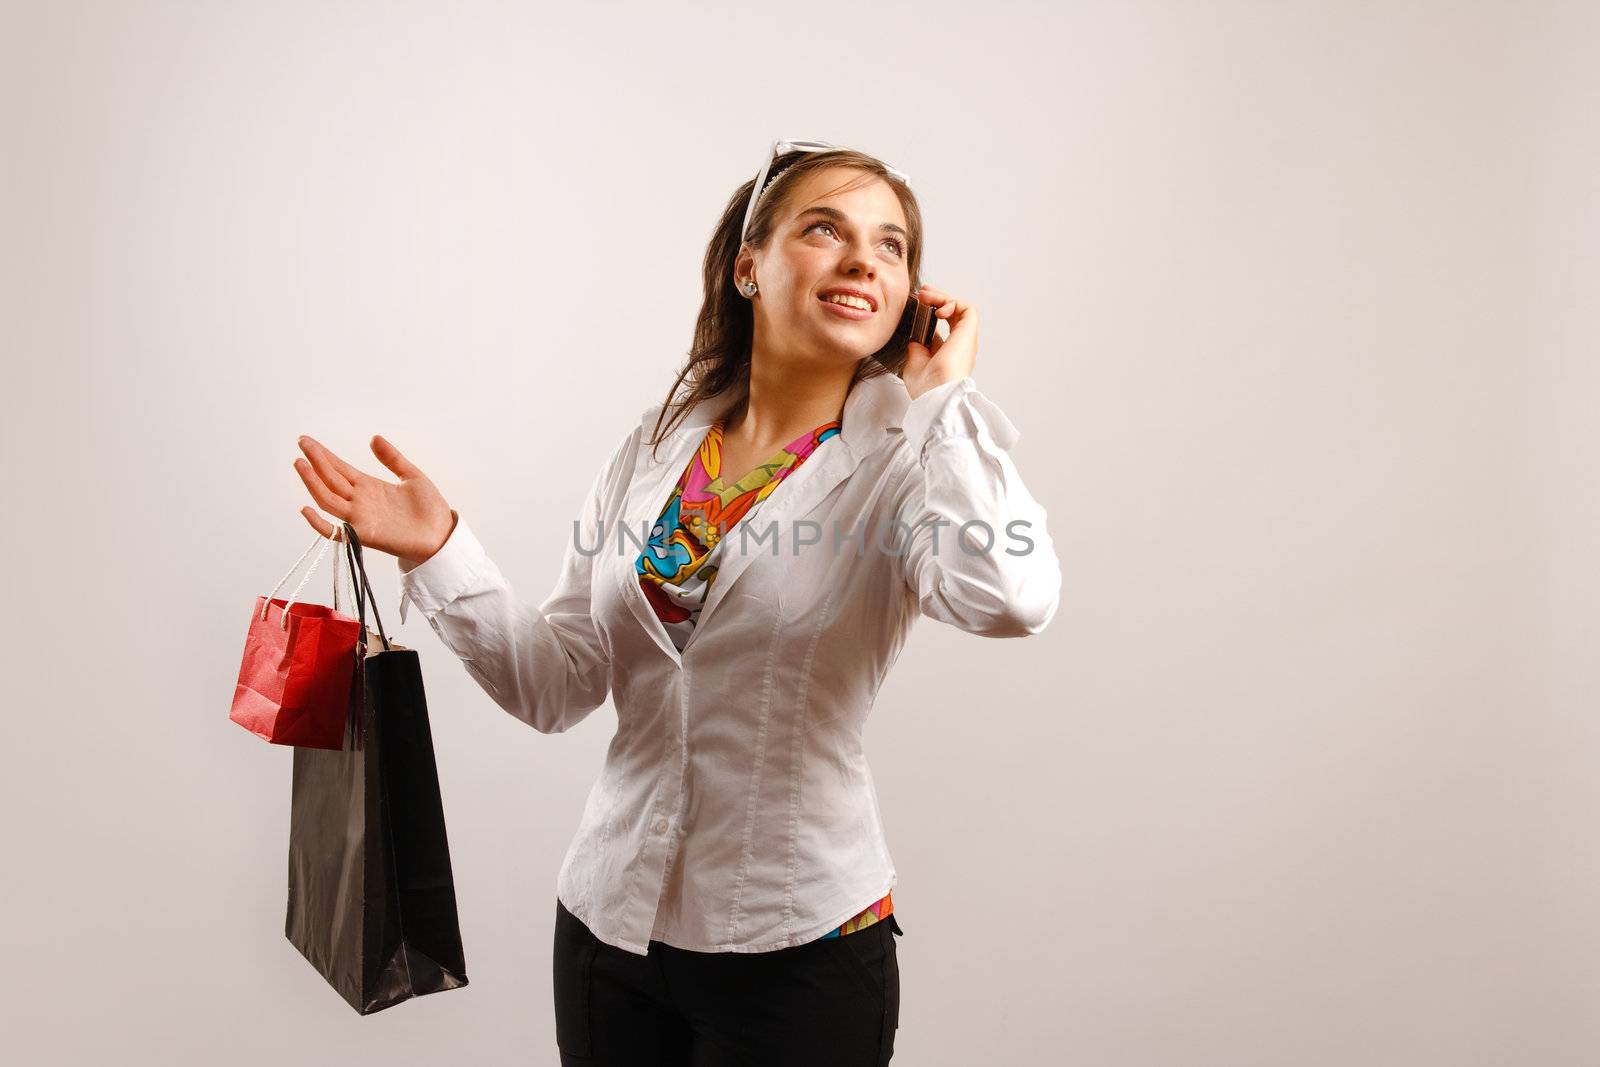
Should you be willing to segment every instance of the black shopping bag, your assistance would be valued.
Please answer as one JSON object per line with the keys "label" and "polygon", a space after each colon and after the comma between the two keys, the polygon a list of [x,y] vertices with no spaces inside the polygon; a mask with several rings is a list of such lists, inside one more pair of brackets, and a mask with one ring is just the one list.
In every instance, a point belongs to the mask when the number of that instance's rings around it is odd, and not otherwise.
{"label": "black shopping bag", "polygon": [[[361,624],[343,748],[339,749],[294,748],[286,935],[298,950],[361,1015],[370,1014],[417,996],[467,985],[443,810],[418,654],[387,639],[366,577],[359,538],[348,523],[341,525],[353,577],[360,576],[356,592]],[[364,625],[369,601],[378,630],[376,636]]]}

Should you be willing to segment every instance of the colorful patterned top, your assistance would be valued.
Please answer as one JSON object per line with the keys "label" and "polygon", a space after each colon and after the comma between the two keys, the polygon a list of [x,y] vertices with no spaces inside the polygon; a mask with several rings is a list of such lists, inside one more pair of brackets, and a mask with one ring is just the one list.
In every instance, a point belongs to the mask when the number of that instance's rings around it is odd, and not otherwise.
{"label": "colorful patterned top", "polygon": [[[636,563],[636,571],[645,596],[680,652],[686,647],[717,571],[721,545],[728,533],[756,510],[769,495],[823,443],[839,434],[841,423],[835,419],[793,440],[731,485],[721,478],[721,452],[724,426],[720,418],[712,426],[679,478]],[[891,892],[821,937],[828,938],[859,931],[887,917],[893,912]]]}

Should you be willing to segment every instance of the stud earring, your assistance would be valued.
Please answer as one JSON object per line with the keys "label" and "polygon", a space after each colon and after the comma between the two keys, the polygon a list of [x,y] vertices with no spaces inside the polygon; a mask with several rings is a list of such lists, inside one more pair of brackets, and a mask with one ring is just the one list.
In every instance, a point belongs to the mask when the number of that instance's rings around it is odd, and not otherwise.
{"label": "stud earring", "polygon": [[747,279],[742,286],[742,290],[747,297],[752,296],[757,292],[758,288],[757,283],[752,279]]}

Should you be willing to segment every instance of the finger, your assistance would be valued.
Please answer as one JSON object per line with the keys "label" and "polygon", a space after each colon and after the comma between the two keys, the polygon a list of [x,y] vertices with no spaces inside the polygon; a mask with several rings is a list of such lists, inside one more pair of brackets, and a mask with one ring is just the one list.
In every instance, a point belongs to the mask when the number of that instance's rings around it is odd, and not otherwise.
{"label": "finger", "polygon": [[353,495],[353,480],[341,469],[348,466],[323,445],[308,436],[302,435],[297,442],[324,483],[330,490],[347,499]]}
{"label": "finger", "polygon": [[390,470],[402,478],[415,478],[423,476],[421,471],[407,460],[383,435],[374,435],[370,447],[379,460]]}
{"label": "finger", "polygon": [[917,297],[921,302],[936,305],[936,317],[949,319],[967,305],[953,297],[948,293],[935,287],[924,285],[918,290]]}
{"label": "finger", "polygon": [[331,524],[322,519],[315,510],[308,506],[301,509],[301,513],[318,533],[324,537],[331,537],[338,541],[343,541],[342,532],[342,527],[336,528]]}
{"label": "finger", "polygon": [[294,467],[314,499],[323,510],[343,520],[348,520],[350,512],[349,501],[337,496],[328,490],[309,462],[302,458],[297,458],[294,462]]}

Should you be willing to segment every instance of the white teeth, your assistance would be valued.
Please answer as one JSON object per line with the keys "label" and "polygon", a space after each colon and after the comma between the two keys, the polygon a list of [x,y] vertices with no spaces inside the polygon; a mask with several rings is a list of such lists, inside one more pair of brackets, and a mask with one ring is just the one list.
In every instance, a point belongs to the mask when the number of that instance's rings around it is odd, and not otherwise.
{"label": "white teeth", "polygon": [[872,305],[863,298],[842,294],[830,294],[823,297],[825,301],[865,310],[872,311]]}

